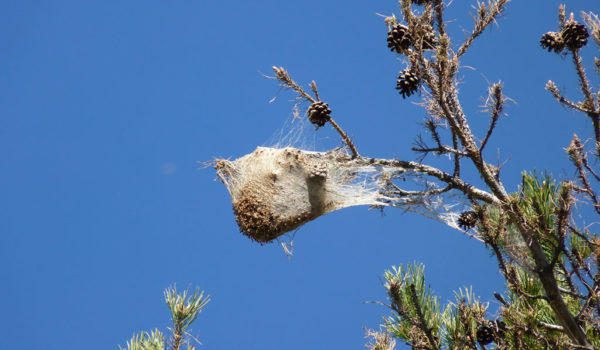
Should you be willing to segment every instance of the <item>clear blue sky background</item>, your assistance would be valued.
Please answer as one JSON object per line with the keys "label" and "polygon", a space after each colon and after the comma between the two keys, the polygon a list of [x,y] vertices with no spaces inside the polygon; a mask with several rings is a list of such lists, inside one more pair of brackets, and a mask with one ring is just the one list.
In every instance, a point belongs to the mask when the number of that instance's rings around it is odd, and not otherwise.
{"label": "clear blue sky background", "polygon": [[[428,281],[444,303],[452,298],[452,291],[468,285],[485,300],[493,300],[492,292],[504,290],[494,261],[479,242],[420,216],[387,209],[385,217],[362,206],[332,213],[301,227],[295,236],[295,254],[289,261],[279,244],[260,246],[238,233],[226,188],[216,180],[212,169],[198,171],[196,162],[219,157],[238,157],[269,143],[291,113],[292,96],[283,92],[273,104],[268,102],[279,91],[274,81],[261,77],[274,65],[284,65],[300,83],[315,79],[336,120],[352,135],[360,152],[368,156],[416,159],[410,149],[425,113],[415,105],[419,96],[404,100],[394,90],[396,75],[405,66],[386,46],[386,28],[378,14],[399,13],[394,0],[340,2],[331,0],[283,1],[4,1],[0,5],[0,159],[0,280],[0,349],[109,349],[125,343],[135,331],[168,327],[170,317],[161,293],[168,285],[202,288],[213,298],[193,327],[193,334],[209,349],[361,349],[364,343],[362,327],[376,328],[387,309],[364,301],[386,299],[380,276],[389,266],[417,261],[425,263]],[[548,169],[560,179],[573,174],[563,151],[575,131],[587,139],[590,127],[584,118],[556,105],[543,86],[551,78],[572,97],[579,97],[571,61],[539,49],[538,40],[542,33],[556,29],[557,1],[514,1],[498,25],[487,31],[463,60],[461,98],[480,136],[489,120],[479,112],[489,82],[503,80],[506,94],[517,102],[509,106],[487,151],[491,161],[507,161],[502,177],[510,191],[516,190],[522,169]],[[455,46],[464,39],[463,31],[472,28],[470,1],[454,1],[447,13]],[[313,145],[321,151],[341,144],[329,127],[320,130]],[[569,11],[600,10],[597,1],[569,1]],[[588,63],[596,47],[582,49]],[[429,162],[447,167],[447,163],[428,158]]]}

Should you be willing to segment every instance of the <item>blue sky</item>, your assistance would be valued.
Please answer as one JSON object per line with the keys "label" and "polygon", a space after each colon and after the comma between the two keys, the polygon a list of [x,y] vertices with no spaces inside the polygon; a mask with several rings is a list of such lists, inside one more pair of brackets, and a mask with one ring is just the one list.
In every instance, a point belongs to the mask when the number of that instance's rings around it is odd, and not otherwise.
{"label": "blue sky", "polygon": [[[420,216],[387,209],[384,216],[363,206],[331,213],[300,228],[294,238],[294,256],[289,260],[279,245],[257,245],[238,232],[227,191],[211,169],[199,170],[196,161],[242,156],[260,146],[268,146],[291,115],[293,95],[278,92],[276,83],[261,76],[274,65],[286,67],[299,82],[317,81],[322,99],[330,103],[334,117],[353,138],[361,155],[416,160],[410,149],[424,116],[417,96],[404,100],[394,90],[396,75],[405,66],[386,46],[386,28],[378,14],[398,13],[396,1],[285,1],[177,1],[6,1],[0,3],[0,34],[3,45],[0,75],[0,238],[0,306],[5,314],[0,320],[0,349],[108,349],[124,343],[135,331],[167,328],[169,315],[161,294],[167,286],[200,287],[213,298],[193,327],[193,334],[209,349],[361,349],[364,343],[362,327],[376,328],[387,310],[364,301],[386,299],[380,276],[386,268],[415,261],[425,263],[428,282],[444,302],[452,298],[452,291],[470,285],[483,300],[493,300],[492,293],[504,289],[494,261],[480,243]],[[579,97],[571,61],[538,48],[540,35],[556,28],[557,1],[515,2],[494,28],[485,32],[461,63],[461,98],[475,129],[481,136],[489,120],[480,111],[488,83],[503,80],[505,94],[513,99],[487,148],[489,160],[508,161],[501,176],[510,191],[516,190],[522,170],[547,169],[560,179],[573,174],[563,150],[574,132],[589,138],[590,125],[583,117],[558,106],[543,87],[550,78],[571,97]],[[472,28],[470,3],[454,1],[447,13],[455,46],[464,39],[463,31]],[[304,142],[321,151],[341,145],[338,136],[327,126]],[[569,11],[600,9],[583,0],[569,2]],[[582,51],[589,64],[596,49],[590,44]],[[446,161],[429,158],[425,161],[448,168]]]}

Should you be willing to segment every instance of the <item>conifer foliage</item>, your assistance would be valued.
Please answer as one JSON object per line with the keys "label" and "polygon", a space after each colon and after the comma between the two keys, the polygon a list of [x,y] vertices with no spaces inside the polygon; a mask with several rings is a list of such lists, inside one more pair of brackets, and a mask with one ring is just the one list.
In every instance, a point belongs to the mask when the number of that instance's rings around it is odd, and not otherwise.
{"label": "conifer foliage", "polygon": [[[500,83],[490,86],[486,108],[490,113],[490,126],[479,142],[475,142],[459,100],[455,80],[459,60],[488,25],[503,13],[508,1],[500,0],[478,3],[475,26],[467,40],[454,53],[443,22],[444,6],[441,1],[432,1],[421,11],[413,5],[422,3],[403,0],[401,4],[403,25],[393,16],[385,20],[392,34],[399,32],[393,28],[402,28],[411,42],[400,50],[394,50],[409,62],[411,69],[401,72],[397,88],[405,98],[411,96],[417,84],[409,72],[414,73],[426,94],[423,104],[433,119],[425,123],[434,143],[433,148],[420,138],[414,150],[423,154],[450,154],[454,159],[454,176],[459,173],[461,161],[468,159],[478,170],[493,198],[471,198],[472,209],[461,213],[457,220],[457,227],[473,232],[496,257],[500,271],[506,281],[506,289],[492,296],[502,307],[493,316],[488,312],[489,302],[483,302],[470,290],[459,290],[454,301],[442,307],[425,283],[424,267],[419,264],[395,267],[384,274],[391,316],[387,317],[384,330],[371,336],[380,342],[368,344],[368,348],[393,349],[394,345],[383,334],[388,334],[416,349],[600,349],[600,235],[577,221],[575,214],[600,215],[600,179],[598,167],[600,160],[600,92],[589,83],[580,52],[590,37],[600,46],[600,20],[596,14],[582,13],[584,24],[577,22],[572,13],[567,19],[565,6],[559,6],[559,30],[547,32],[541,36],[540,45],[549,52],[572,56],[582,97],[582,101],[573,101],[564,96],[551,80],[545,88],[562,104],[590,118],[593,128],[590,142],[583,142],[576,134],[566,150],[576,172],[576,178],[557,182],[550,175],[524,171],[522,175],[522,184],[516,193],[507,193],[501,181],[500,169],[487,163],[482,152],[502,115],[505,101]],[[440,124],[453,136],[453,145],[443,145],[440,140]],[[437,28],[435,40],[427,39],[422,28],[434,21]],[[576,211],[575,203],[589,203],[591,207],[580,204]],[[435,54],[426,53],[427,48],[434,48]],[[461,190],[468,194],[472,187]],[[415,45],[419,41],[430,45]]]}
{"label": "conifer foliage", "polygon": [[211,299],[207,296],[197,288],[192,295],[188,290],[178,293],[176,287],[169,287],[164,292],[165,301],[171,313],[172,318],[172,328],[170,328],[171,336],[167,339],[164,334],[157,329],[150,332],[142,332],[135,334],[126,344],[125,348],[119,347],[120,350],[164,350],[168,348],[172,350],[195,350],[195,347],[190,339],[195,340],[187,331],[188,329]]}
{"label": "conifer foliage", "polygon": [[[471,118],[463,108],[458,92],[460,60],[488,26],[504,14],[510,0],[491,0],[475,4],[475,24],[465,39],[456,44],[447,32],[444,11],[448,4],[440,0],[419,1],[400,0],[400,16],[386,17],[388,48],[402,59],[408,68],[399,73],[396,87],[403,98],[419,98],[429,118],[423,124],[431,139],[431,145],[419,137],[413,150],[423,158],[427,155],[444,156],[451,159],[446,170],[411,161],[376,159],[361,156],[351,139],[332,117],[329,105],[321,100],[314,81],[311,95],[295,82],[283,67],[272,67],[282,87],[295,91],[299,99],[310,102],[306,117],[318,128],[330,124],[338,133],[349,151],[348,160],[357,164],[373,164],[390,167],[401,166],[443,186],[426,188],[422,191],[404,191],[388,178],[385,200],[409,200],[453,191],[466,197],[470,209],[456,214],[449,224],[481,242],[496,258],[499,270],[506,282],[505,289],[490,296],[478,296],[468,287],[455,292],[455,300],[443,305],[426,283],[424,266],[418,263],[393,267],[384,273],[387,302],[380,302],[390,310],[380,332],[368,331],[370,349],[393,350],[397,341],[406,343],[413,349],[433,350],[450,349],[600,349],[600,236],[589,223],[599,221],[595,216],[600,214],[600,88],[591,84],[580,52],[591,40],[600,47],[600,19],[593,13],[582,13],[581,23],[561,5],[558,11],[558,29],[548,28],[539,41],[542,49],[570,57],[578,80],[579,100],[568,99],[550,79],[545,88],[562,105],[590,119],[592,127],[590,135],[574,136],[564,155],[572,162],[575,177],[558,182],[549,175],[524,170],[518,191],[508,192],[503,185],[501,167],[491,165],[485,148],[504,114],[506,100],[501,82],[490,84],[485,108],[489,115],[489,127],[477,136],[469,124]],[[187,328],[209,300],[200,293],[180,296],[169,290],[165,295],[173,316],[172,349],[180,349]],[[135,335],[127,345],[127,349],[163,349],[165,341],[160,332]],[[484,183],[481,189],[461,177],[461,168],[468,165],[475,169]],[[500,305],[498,312],[491,314],[488,309],[492,300]],[[600,75],[600,58],[594,57],[596,72]]]}
{"label": "conifer foliage", "polygon": [[[473,16],[475,23],[468,36],[457,45],[448,33],[444,14],[447,4],[440,0],[422,1],[400,0],[400,17],[393,15],[386,18],[388,48],[408,66],[397,76],[396,88],[404,99],[419,97],[428,117],[424,124],[432,144],[419,137],[413,150],[424,159],[427,154],[451,158],[448,171],[409,161],[363,158],[338,123],[329,120],[352,152],[354,162],[370,160],[385,166],[401,165],[443,185],[419,191],[404,191],[390,178],[386,195],[389,200],[435,195],[447,192],[459,192],[466,197],[471,208],[456,215],[450,225],[481,241],[497,259],[499,270],[506,281],[506,289],[491,296],[477,297],[471,289],[458,290],[454,301],[443,306],[426,284],[423,264],[409,264],[392,268],[384,273],[388,299],[387,306],[391,313],[385,320],[382,331],[366,331],[372,340],[366,346],[371,349],[393,349],[398,340],[415,349],[600,349],[600,236],[583,223],[597,220],[589,217],[580,223],[576,219],[587,213],[600,214],[600,95],[587,78],[580,52],[587,44],[590,37],[600,46],[600,20],[594,13],[583,13],[581,24],[572,13],[567,19],[565,7],[560,5],[558,29],[541,34],[540,46],[547,51],[571,57],[578,78],[581,101],[566,98],[554,82],[549,81],[546,88],[559,103],[580,113],[592,121],[591,142],[582,141],[575,135],[566,153],[574,167],[577,177],[558,182],[549,175],[523,171],[521,187],[515,192],[508,192],[503,185],[501,167],[492,165],[487,157],[486,146],[505,113],[504,105],[509,100],[503,93],[503,85],[499,82],[490,85],[484,109],[489,113],[489,127],[478,136],[469,125],[470,117],[464,110],[458,92],[460,61],[487,27],[503,15],[510,0],[477,2]],[[316,99],[307,94],[283,68],[274,68],[277,81],[312,103],[307,116],[317,122],[314,103],[320,100],[314,87]],[[480,188],[461,178],[461,168],[468,165],[475,168],[485,185]],[[488,308],[491,300],[500,304],[500,309],[492,315]],[[595,58],[596,69],[600,60]]]}

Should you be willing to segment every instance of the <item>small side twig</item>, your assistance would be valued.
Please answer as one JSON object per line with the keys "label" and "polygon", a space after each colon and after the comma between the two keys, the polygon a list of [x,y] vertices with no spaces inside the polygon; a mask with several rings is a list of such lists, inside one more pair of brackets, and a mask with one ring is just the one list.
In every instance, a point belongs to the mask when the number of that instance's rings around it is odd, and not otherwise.
{"label": "small side twig", "polygon": [[[455,153],[454,158],[454,169],[453,176],[458,178],[459,176],[460,178],[460,171],[461,167],[460,164],[461,155]],[[459,145],[458,144],[458,138],[456,134],[452,134],[453,141],[453,145],[454,149],[457,149]]]}
{"label": "small side twig", "polygon": [[[272,68],[276,75],[275,78],[281,82],[282,87],[294,90],[300,97],[307,100],[313,104],[321,101],[317,89],[316,82],[312,80],[311,88],[315,95],[316,99],[309,94],[293,80],[287,71],[282,67],[273,66]],[[338,124],[330,117],[326,120],[331,124],[341,137],[343,141],[349,148],[352,153],[352,158],[358,158],[359,154],[353,142]]]}
{"label": "small side twig", "polygon": [[487,133],[479,148],[479,152],[482,152],[488,141],[492,133],[496,126],[498,120],[502,113],[506,99],[502,93],[502,85],[500,82],[492,85],[489,89],[489,96],[486,104],[489,110],[490,114],[490,125],[487,131]]}
{"label": "small side twig", "polygon": [[289,74],[283,67],[279,67],[273,66],[272,68],[276,75],[275,78],[281,82],[281,87],[288,88],[293,90],[297,93],[303,98],[304,98],[312,103],[318,102],[311,96],[307,93],[293,80]]}
{"label": "small side twig", "polygon": [[569,147],[567,148],[567,152],[577,171],[579,179],[582,185],[585,192],[593,202],[593,206],[597,213],[600,214],[600,203],[598,198],[596,194],[593,190],[591,185],[587,177],[586,172],[584,168],[584,160],[586,157],[583,147],[579,139],[576,134],[575,134],[571,143]]}
{"label": "small side twig", "polygon": [[505,8],[505,5],[511,0],[498,0],[491,3],[491,7],[486,10],[485,7],[485,3],[481,3],[478,12],[477,21],[473,30],[469,38],[461,45],[456,54],[457,57],[460,57],[466,53],[468,49],[476,38],[484,31],[486,27],[490,24],[500,15],[501,15]]}
{"label": "small side twig", "polygon": [[465,152],[457,150],[446,145],[441,145],[440,147],[432,148],[413,147],[410,149],[416,152],[423,153],[435,152],[439,154],[442,154],[449,153],[461,156],[467,156],[469,155]]}
{"label": "small side twig", "polygon": [[585,98],[584,105],[590,109],[586,113],[591,119],[593,124],[595,140],[598,142],[600,141],[600,114],[596,109],[595,103],[591,91],[589,84],[583,65],[581,57],[577,49],[572,49],[571,51],[574,65],[576,69],[578,77],[580,81],[580,87]]}
{"label": "small side twig", "polygon": [[549,80],[546,85],[546,90],[548,90],[558,102],[569,108],[586,114],[591,113],[589,109],[585,108],[580,104],[575,103],[566,98],[565,96],[561,95],[559,90],[556,86],[555,83]]}
{"label": "small side twig", "polygon": [[352,158],[356,158],[360,156],[354,144],[350,138],[348,136],[335,121],[331,118],[329,118],[328,122],[332,125],[335,130],[339,133],[342,138],[344,142],[350,149],[352,153]]}
{"label": "small side twig", "polygon": [[431,329],[427,324],[421,309],[414,284],[410,284],[409,289],[410,287],[410,293],[411,301],[413,302],[418,319],[419,317],[419,322],[421,330],[425,333],[433,349],[440,349],[432,334]]}

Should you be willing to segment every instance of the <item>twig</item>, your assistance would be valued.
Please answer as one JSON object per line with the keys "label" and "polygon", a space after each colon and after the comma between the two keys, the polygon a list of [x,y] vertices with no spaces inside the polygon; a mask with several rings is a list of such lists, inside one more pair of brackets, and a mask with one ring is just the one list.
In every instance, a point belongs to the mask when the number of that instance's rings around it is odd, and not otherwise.
{"label": "twig", "polygon": [[596,247],[600,247],[600,244],[596,243],[592,241],[587,237],[583,234],[581,233],[577,230],[573,226],[569,225],[569,230],[574,234],[578,236],[584,240],[588,245],[591,245]]}
{"label": "twig", "polygon": [[289,74],[283,67],[279,67],[273,66],[272,69],[276,74],[275,78],[281,82],[283,87],[288,88],[293,90],[301,96],[312,103],[318,102],[311,96],[307,93],[293,80]]}
{"label": "twig", "polygon": [[584,104],[589,106],[592,110],[586,113],[592,121],[594,130],[595,140],[600,143],[600,116],[596,109],[593,96],[592,95],[582,62],[582,60],[579,54],[577,49],[571,49],[572,56],[573,60],[580,82],[580,87],[585,98]]}
{"label": "twig", "polygon": [[563,288],[559,287],[559,291],[562,293],[576,297],[580,299],[584,299],[586,298],[584,295],[574,292],[568,290]]}
{"label": "twig", "polygon": [[559,90],[553,82],[549,80],[546,85],[546,89],[552,94],[559,103],[561,103],[566,106],[577,111],[587,114],[591,112],[589,109],[584,108],[578,104],[575,103],[569,100],[565,97],[561,95]]}
{"label": "twig", "polygon": [[476,199],[481,200],[489,204],[499,205],[500,203],[499,199],[490,193],[477,188],[465,182],[461,179],[431,166],[409,161],[405,161],[394,159],[383,159],[359,157],[353,161],[362,165],[374,165],[387,166],[395,168],[408,169],[424,174],[432,176],[448,184],[466,194],[471,196]]}
{"label": "twig", "polygon": [[[578,289],[575,285],[572,278],[573,272],[569,271],[564,263],[560,258],[558,261],[559,266],[562,271],[563,276],[565,276],[567,284],[571,290],[572,293],[577,293]],[[559,292],[565,293],[564,289],[559,287]],[[557,272],[560,273],[560,270]],[[566,251],[565,254],[566,256]]]}
{"label": "twig", "polygon": [[[492,5],[490,9],[486,11],[484,16],[480,15],[478,20],[469,38],[461,45],[456,54],[457,57],[461,57],[468,49],[476,38],[484,31],[486,27],[494,21],[504,10],[505,5],[511,0],[498,0],[491,3]],[[482,3],[483,9],[485,12],[485,5],[486,4]]]}
{"label": "twig", "polygon": [[590,166],[589,164],[587,155],[584,150],[580,140],[578,139],[576,135],[575,134],[575,138],[577,138],[578,147],[581,161],[585,168],[593,175],[596,180],[596,181],[600,182],[600,178],[596,173]]}
{"label": "twig", "polygon": [[549,330],[559,331],[563,332],[564,330],[565,329],[561,326],[539,321],[538,323],[540,326]]}
{"label": "twig", "polygon": [[429,119],[425,124],[425,125],[430,132],[432,138],[441,149],[442,145],[440,137],[437,131],[437,126],[433,120]]}
{"label": "twig", "polygon": [[414,284],[410,284],[409,288],[410,290],[410,296],[415,308],[416,313],[419,320],[421,330],[425,333],[433,349],[439,349],[439,347],[433,336],[431,332],[431,328],[429,328],[422,312],[420,303],[419,302]]}
{"label": "twig", "polygon": [[320,101],[320,99],[318,91],[316,84],[317,83],[313,80],[311,83],[311,88],[313,92],[314,93],[317,100]]}
{"label": "twig", "polygon": [[583,66],[582,59],[577,49],[572,49],[571,51],[574,65],[576,69],[578,77],[580,81],[580,87],[585,98],[585,102],[589,103],[593,110],[595,110],[594,101],[593,95],[592,95],[588,80]]}
{"label": "twig", "polygon": [[[458,178],[459,176],[460,178],[460,161],[461,155],[457,154],[455,154],[454,157],[454,169],[453,176]],[[456,150],[458,147],[458,139],[456,135],[454,134],[452,135],[453,141],[453,146]]]}
{"label": "twig", "polygon": [[436,20],[438,27],[438,29],[440,36],[444,36],[446,34],[445,27],[445,23],[443,17],[444,5],[442,0],[435,0],[434,2],[434,6],[436,14]]}
{"label": "twig", "polygon": [[[502,113],[505,101],[505,99],[502,93],[502,83],[497,83],[492,85],[489,90],[489,95],[487,104],[490,109],[490,125],[488,129],[487,133],[479,148],[479,151],[482,152],[488,141],[492,133],[496,126],[498,120]],[[489,101],[491,98],[491,104]]]}
{"label": "twig", "polygon": [[422,153],[436,152],[439,154],[450,153],[461,156],[467,156],[469,155],[465,152],[460,151],[450,147],[446,145],[442,145],[442,146],[434,148],[426,148],[412,147],[411,150]]}
{"label": "twig", "polygon": [[412,196],[425,196],[438,195],[446,192],[452,189],[451,185],[440,189],[435,189],[423,191],[410,191],[404,190],[399,187],[395,184],[393,182],[389,181],[387,185],[393,188],[393,191],[390,193],[396,194],[403,197]]}
{"label": "twig", "polygon": [[356,158],[360,157],[360,156],[355,146],[352,141],[347,135],[332,118],[329,118],[328,121],[340,135],[342,138],[344,142],[350,149],[352,153],[352,158]]}
{"label": "twig", "polygon": [[[293,90],[297,93],[303,98],[314,104],[320,100],[316,84],[313,80],[311,84],[311,87],[317,98],[316,99],[311,96],[294,81],[289,74],[283,67],[279,67],[273,66],[272,68],[276,75],[275,78],[280,81],[283,87],[288,88]],[[350,149],[352,153],[352,158],[356,158],[360,156],[355,146],[351,140],[347,135],[341,128],[333,119],[334,118],[329,117],[327,121],[329,122],[342,138],[344,142]]]}
{"label": "twig", "polygon": [[585,153],[582,146],[581,142],[575,133],[572,141],[570,145],[567,149],[567,152],[577,170],[580,181],[583,186],[583,188],[590,198],[597,213],[600,214],[600,203],[587,178],[586,173],[584,169],[584,163]]}
{"label": "twig", "polygon": [[576,317],[577,321],[578,320],[584,315],[587,310],[592,304],[592,300],[596,298],[596,303],[600,303],[600,298],[596,294],[596,290],[598,290],[600,286],[597,280],[596,282],[591,293],[589,293],[584,303],[584,304]]}

